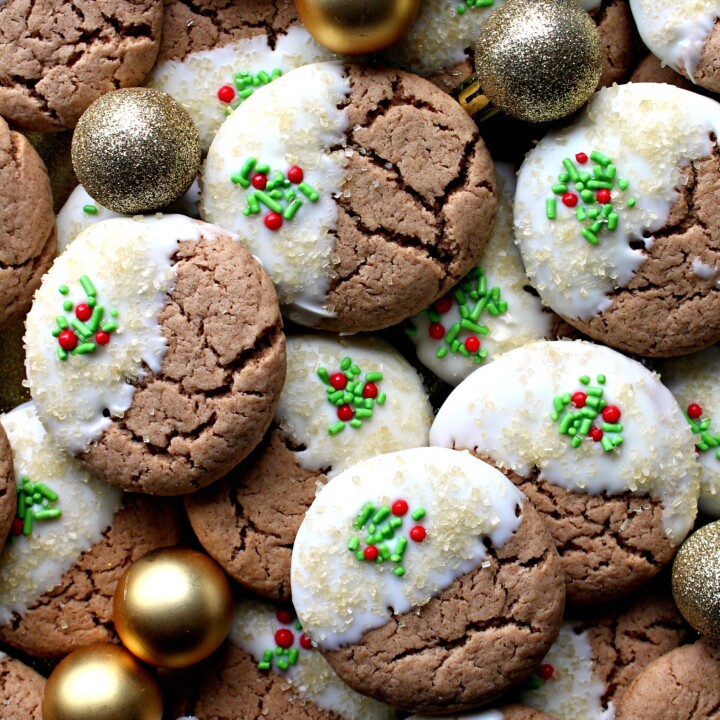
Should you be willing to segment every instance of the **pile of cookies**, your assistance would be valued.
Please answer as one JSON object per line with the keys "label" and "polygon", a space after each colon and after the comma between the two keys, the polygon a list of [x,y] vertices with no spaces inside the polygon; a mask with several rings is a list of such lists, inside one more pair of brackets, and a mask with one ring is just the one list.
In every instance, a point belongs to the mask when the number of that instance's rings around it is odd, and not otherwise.
{"label": "pile of cookies", "polygon": [[[93,643],[121,643],[113,622],[113,595],[123,573],[151,550],[177,546],[202,550],[230,579],[237,604],[228,638],[212,656],[185,669],[152,669],[164,693],[164,718],[350,720],[458,715],[479,720],[716,719],[720,702],[720,559],[715,518],[720,517],[720,386],[720,146],[720,11],[713,0],[582,0],[600,33],[605,58],[597,91],[577,114],[551,125],[533,125],[500,115],[477,125],[452,94],[474,70],[472,48],[482,25],[505,0],[422,0],[410,32],[390,50],[362,59],[336,56],[311,37],[290,0],[8,0],[0,6],[0,183],[5,199],[0,215],[0,720],[42,719],[45,680],[60,660]],[[174,204],[134,217],[102,205],[72,175],[71,132],[95,99],[140,84],[168,94],[187,112],[198,131],[203,163],[197,180]],[[674,565],[684,540],[703,526],[712,540]]]}

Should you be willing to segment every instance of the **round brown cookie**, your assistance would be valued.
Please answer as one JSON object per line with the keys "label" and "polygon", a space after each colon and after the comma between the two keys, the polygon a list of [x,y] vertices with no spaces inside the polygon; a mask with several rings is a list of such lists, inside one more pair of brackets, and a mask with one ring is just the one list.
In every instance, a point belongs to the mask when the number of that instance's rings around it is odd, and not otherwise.
{"label": "round brown cookie", "polygon": [[663,64],[655,55],[649,53],[638,62],[629,79],[629,82],[643,82],[664,83],[676,86],[682,89],[695,91],[698,89],[691,82],[668,66]]}
{"label": "round brown cookie", "polygon": [[[86,229],[58,259],[37,295],[27,322],[27,367],[32,393],[40,414],[56,441],[111,483],[126,490],[171,495],[193,491],[220,478],[252,451],[270,424],[285,376],[285,343],[275,291],[267,275],[235,237],[220,228],[177,215],[154,218],[109,220]],[[92,344],[92,354],[57,358],[57,345],[47,339],[58,310],[67,302],[79,308],[86,300],[82,284],[72,281],[91,272],[98,301],[110,315],[107,345]],[[88,363],[93,369],[94,384],[88,385],[85,374]],[[85,410],[72,410],[85,402],[91,409],[91,419]],[[58,294],[58,287],[68,288],[68,295]]]}
{"label": "round brown cookie", "polygon": [[40,279],[50,266],[56,249],[56,233],[52,194],[46,169],[37,153],[23,135],[10,130],[6,122],[0,118],[0,196],[4,208],[0,224],[0,296],[3,300],[0,310],[0,329],[7,326],[24,315],[31,305],[33,293],[40,284]]}
{"label": "round brown cookie", "polygon": [[41,706],[46,679],[23,663],[0,652],[0,720],[42,720]]}
{"label": "round brown cookie", "polygon": [[636,31],[628,0],[603,0],[598,8],[590,12],[597,25],[604,53],[601,77],[598,83],[598,87],[604,87],[625,81],[629,73],[635,59],[637,45],[636,38]]}
{"label": "round brown cookie", "polygon": [[636,720],[640,718],[651,718],[655,720],[716,720],[720,707],[720,649],[709,641],[702,639],[694,644],[678,648],[654,661],[639,675],[627,689],[617,711],[616,720]]}
{"label": "round brown cookie", "polygon": [[1,551],[15,518],[16,508],[16,485],[12,454],[12,451],[3,427],[0,424],[0,551]]}
{"label": "round brown cookie", "polygon": [[20,130],[43,131],[73,128],[86,108],[102,94],[119,88],[138,85],[152,67],[158,52],[163,10],[162,0],[41,0],[35,3],[24,0],[8,0],[0,10],[0,70],[3,80],[0,90],[0,114]]}

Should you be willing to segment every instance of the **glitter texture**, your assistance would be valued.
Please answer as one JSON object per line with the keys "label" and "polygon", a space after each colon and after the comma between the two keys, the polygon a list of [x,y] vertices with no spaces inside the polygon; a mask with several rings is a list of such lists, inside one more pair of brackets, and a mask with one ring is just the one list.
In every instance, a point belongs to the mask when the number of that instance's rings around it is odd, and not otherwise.
{"label": "glitter texture", "polygon": [[493,104],[512,116],[531,122],[547,122],[566,116],[581,107],[595,90],[600,77],[603,53],[597,28],[588,14],[573,0],[510,0],[488,18],[483,26],[478,40],[475,57],[478,80],[484,92]]}
{"label": "glitter texture", "polygon": [[151,211],[170,204],[184,194],[196,177],[200,164],[200,142],[198,133],[188,113],[166,93],[146,88],[128,88],[105,94],[93,103],[81,117],[73,136],[72,151],[73,166],[80,182],[94,199],[105,207],[118,213],[137,214]]}
{"label": "glitter texture", "polygon": [[701,528],[687,539],[680,549],[673,564],[672,577],[672,587],[674,599],[680,611],[690,625],[699,632],[716,640],[720,640],[720,520]]}

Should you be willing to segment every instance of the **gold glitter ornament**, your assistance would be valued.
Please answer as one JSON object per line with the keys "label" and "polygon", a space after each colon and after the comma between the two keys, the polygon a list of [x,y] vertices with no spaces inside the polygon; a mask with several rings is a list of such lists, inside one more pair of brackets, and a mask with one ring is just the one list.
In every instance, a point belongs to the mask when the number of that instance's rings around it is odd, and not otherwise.
{"label": "gold glitter ornament", "polygon": [[199,134],[190,116],[172,97],[160,91],[146,88],[127,88],[105,94],[90,105],[81,117],[74,132],[72,144],[72,160],[76,175],[85,189],[100,205],[119,213],[136,214],[153,211],[172,203],[185,193],[196,177],[201,161]]}
{"label": "gold glitter ornament", "polygon": [[399,41],[409,30],[419,9],[420,0],[296,0],[295,4],[300,20],[317,42],[334,52],[349,55],[363,55],[381,51]]}
{"label": "gold glitter ornament", "polygon": [[232,594],[227,578],[219,566],[207,556],[194,550],[179,548],[163,548],[149,553],[131,565],[119,581],[114,598],[114,619],[117,632],[125,646],[138,658],[151,664],[164,667],[181,668],[200,662],[220,646],[230,631],[234,609]]}
{"label": "gold glitter ornament", "polygon": [[674,598],[678,608],[688,623],[699,632],[713,639],[720,640],[720,521],[716,521],[701,528],[687,538],[676,555],[672,571],[672,589]]}
{"label": "gold glitter ornament", "polygon": [[475,57],[476,74],[458,90],[458,100],[472,116],[481,113],[481,120],[499,109],[516,118],[531,122],[550,122],[566,116],[580,108],[595,90],[601,74],[603,55],[601,40],[596,25],[576,0],[509,0],[493,13],[484,23],[476,46]]}
{"label": "gold glitter ornament", "polygon": [[59,663],[48,678],[43,697],[42,714],[43,720],[162,720],[163,702],[159,686],[151,674],[125,649],[111,644],[95,644],[74,651]]}

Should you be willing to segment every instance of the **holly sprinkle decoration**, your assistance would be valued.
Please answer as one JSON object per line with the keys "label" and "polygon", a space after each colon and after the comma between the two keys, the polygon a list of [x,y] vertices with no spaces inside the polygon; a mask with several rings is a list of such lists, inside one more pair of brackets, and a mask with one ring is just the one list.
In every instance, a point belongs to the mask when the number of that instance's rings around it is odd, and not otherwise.
{"label": "holly sprinkle decoration", "polygon": [[[594,150],[589,157],[583,151],[575,154],[575,161],[583,167],[589,159],[593,161],[592,173],[577,167],[571,158],[567,157],[562,161],[566,171],[559,174],[557,183],[552,186],[552,192],[560,198],[562,205],[574,210],[577,220],[581,223],[581,235],[591,245],[599,245],[599,236],[604,229],[611,232],[617,229],[619,216],[613,205],[613,200],[628,189],[629,183],[627,179],[617,176],[617,169],[608,156]],[[546,202],[546,217],[551,220],[556,220],[558,207],[556,197],[549,197]],[[635,198],[631,197],[626,200],[626,207],[633,208],[636,203]]]}
{"label": "holly sprinkle decoration", "polygon": [[377,383],[383,380],[382,372],[366,372],[364,381],[360,379],[361,369],[348,357],[344,357],[340,364],[340,370],[331,375],[326,368],[322,367],[318,370],[318,376],[326,387],[327,398],[330,403],[337,407],[337,413],[338,421],[327,428],[329,435],[334,436],[343,430],[347,424],[356,429],[361,428],[364,420],[368,420],[372,417],[375,404],[382,406],[386,400],[386,394],[378,389]]}
{"label": "holly sprinkle decoration", "polygon": [[282,71],[278,68],[274,68],[269,75],[266,71],[262,70],[255,74],[251,74],[245,70],[235,73],[232,84],[227,84],[220,87],[217,92],[217,98],[225,107],[225,114],[228,115],[253,94],[256,89],[260,87],[268,84],[282,75]]}
{"label": "holly sprinkle decoration", "polygon": [[275,648],[269,648],[264,651],[262,660],[257,665],[258,669],[265,671],[270,670],[274,661],[277,669],[284,671],[290,667],[297,664],[300,658],[300,649],[307,651],[313,650],[312,640],[302,631],[302,626],[293,611],[285,609],[278,609],[276,613],[276,619],[282,626],[274,634]]}
{"label": "holly sprinkle decoration", "polygon": [[[357,560],[362,562],[366,561],[381,565],[387,561],[396,565],[392,572],[399,577],[403,577],[406,572],[402,562],[409,541],[420,543],[426,539],[427,531],[423,525],[417,524],[410,528],[407,536],[400,534],[404,518],[410,510],[408,502],[399,498],[390,505],[385,504],[378,508],[371,503],[367,503],[360,512],[353,526],[358,533],[365,534],[364,539],[357,535],[350,536],[347,546],[348,551],[354,553]],[[426,515],[426,510],[422,507],[417,507],[409,516],[418,524]]]}
{"label": "holly sprinkle decoration", "polygon": [[524,684],[524,689],[537,689],[541,687],[543,683],[549,680],[555,675],[555,667],[549,663],[542,663],[531,677]]}
{"label": "holly sprinkle decoration", "polygon": [[597,385],[591,385],[591,378],[585,375],[579,378],[581,389],[553,398],[554,410],[551,415],[552,420],[558,423],[558,430],[560,434],[572,437],[571,446],[578,449],[586,437],[599,444],[605,452],[610,452],[623,443],[621,416],[621,410],[615,405],[605,403],[603,386],[607,378],[603,375],[597,375]]}
{"label": "holly sprinkle decoration", "polygon": [[494,0],[464,0],[464,2],[456,6],[456,13],[463,16],[468,9],[479,8],[483,8],[492,7],[494,4]]}
{"label": "holly sprinkle decoration", "polygon": [[11,535],[16,536],[20,535],[31,536],[35,521],[44,521],[59,518],[63,512],[58,508],[53,507],[60,497],[44,483],[33,483],[28,476],[22,476],[17,487],[17,493],[16,516],[11,527]]}
{"label": "holly sprinkle decoration", "polygon": [[298,166],[291,166],[284,175],[278,171],[271,177],[270,165],[258,164],[256,158],[250,157],[245,162],[239,172],[232,175],[231,181],[247,190],[252,186],[254,191],[246,193],[247,208],[242,211],[245,216],[261,213],[261,205],[269,210],[264,217],[264,224],[269,230],[278,231],[285,220],[292,221],[304,203],[291,186],[296,185],[299,192],[312,203],[319,201],[319,194],[311,185],[304,181],[304,171]]}
{"label": "holly sprinkle decoration", "polygon": [[712,422],[712,418],[703,418],[703,409],[698,403],[690,403],[684,413],[693,433],[699,436],[695,447],[697,452],[705,452],[711,449],[717,448],[715,452],[716,458],[720,460],[720,432],[713,434],[709,431]]}
{"label": "holly sprinkle decoration", "polygon": [[58,340],[57,356],[62,361],[66,361],[70,355],[80,355],[94,353],[98,346],[108,345],[112,334],[118,327],[115,321],[119,314],[115,309],[109,312],[111,319],[104,322],[105,308],[97,303],[97,290],[87,275],[79,277],[79,282],[85,292],[86,300],[76,305],[67,297],[69,290],[68,285],[62,285],[59,289],[59,293],[66,298],[63,303],[64,314],[56,316],[56,326],[51,333]]}

